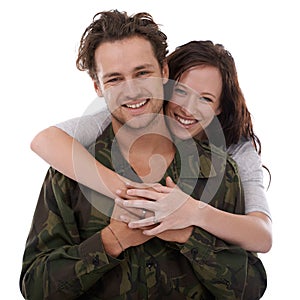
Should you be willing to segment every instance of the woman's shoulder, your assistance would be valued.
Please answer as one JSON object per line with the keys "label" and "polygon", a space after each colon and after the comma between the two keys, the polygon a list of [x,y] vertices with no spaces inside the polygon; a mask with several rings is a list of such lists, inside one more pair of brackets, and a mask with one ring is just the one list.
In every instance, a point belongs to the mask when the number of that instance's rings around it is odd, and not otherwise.
{"label": "woman's shoulder", "polygon": [[245,138],[241,138],[238,143],[230,145],[227,149],[227,153],[231,156],[233,157],[247,154],[252,153],[258,154],[252,140],[247,139]]}

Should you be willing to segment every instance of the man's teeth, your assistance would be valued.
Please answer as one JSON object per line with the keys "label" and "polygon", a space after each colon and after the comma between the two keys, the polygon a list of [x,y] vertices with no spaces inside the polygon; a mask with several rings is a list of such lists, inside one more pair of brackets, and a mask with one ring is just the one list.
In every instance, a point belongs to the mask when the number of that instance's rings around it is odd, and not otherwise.
{"label": "man's teeth", "polygon": [[184,119],[182,118],[177,116],[177,120],[184,125],[190,125],[195,123],[197,121],[193,120]]}
{"label": "man's teeth", "polygon": [[146,100],[139,103],[133,104],[126,104],[126,107],[130,108],[135,109],[139,108],[146,104],[147,101]]}

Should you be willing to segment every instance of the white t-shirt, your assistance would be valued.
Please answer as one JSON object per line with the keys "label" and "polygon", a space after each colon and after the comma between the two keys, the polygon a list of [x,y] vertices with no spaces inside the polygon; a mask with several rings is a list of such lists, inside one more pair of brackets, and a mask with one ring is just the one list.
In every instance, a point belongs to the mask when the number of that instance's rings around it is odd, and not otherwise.
{"label": "white t-shirt", "polygon": [[[266,193],[263,180],[264,178],[264,174],[261,159],[250,140],[242,140],[237,144],[231,145],[226,152],[234,159],[237,164],[245,196],[245,214],[256,211],[262,212],[271,218],[271,215],[266,197]],[[59,128],[74,138],[87,148],[96,141],[97,138],[110,123],[111,119],[110,114],[107,109],[104,109],[99,112],[92,115],[85,115],[81,117],[71,119],[55,125]]]}

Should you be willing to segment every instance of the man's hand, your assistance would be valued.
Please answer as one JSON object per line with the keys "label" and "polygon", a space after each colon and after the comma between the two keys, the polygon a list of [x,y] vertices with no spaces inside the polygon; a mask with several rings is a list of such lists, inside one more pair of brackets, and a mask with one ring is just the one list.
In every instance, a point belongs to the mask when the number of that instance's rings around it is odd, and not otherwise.
{"label": "man's hand", "polygon": [[184,243],[186,243],[188,239],[189,239],[191,235],[193,230],[193,226],[189,226],[189,227],[182,229],[172,230],[168,230],[161,233],[157,235],[157,237],[163,240],[171,242]]}
{"label": "man's hand", "polygon": [[137,246],[142,244],[154,237],[144,235],[141,229],[132,229],[128,227],[128,224],[119,221],[113,220],[111,220],[110,226],[113,231],[117,237],[123,248],[123,250],[133,246]]}
{"label": "man's hand", "polygon": [[[137,215],[141,213],[141,209],[137,209],[127,210],[117,205],[115,205],[110,222],[110,225],[105,228],[101,231],[102,242],[107,253],[112,256],[117,257],[126,249],[130,247],[140,245],[154,237],[150,236],[143,235],[143,229],[133,229],[129,228],[127,223],[120,221],[120,214],[125,215],[131,219],[139,220],[140,216]],[[151,227],[147,227],[147,229],[151,229]]]}
{"label": "man's hand", "polygon": [[106,252],[110,255],[114,257],[118,257],[124,250],[132,246],[136,246],[140,245],[144,243],[152,238],[151,236],[147,236],[143,234],[141,229],[130,229],[126,223],[120,221],[112,220],[112,222],[105,228],[101,232],[101,236],[104,247]]}

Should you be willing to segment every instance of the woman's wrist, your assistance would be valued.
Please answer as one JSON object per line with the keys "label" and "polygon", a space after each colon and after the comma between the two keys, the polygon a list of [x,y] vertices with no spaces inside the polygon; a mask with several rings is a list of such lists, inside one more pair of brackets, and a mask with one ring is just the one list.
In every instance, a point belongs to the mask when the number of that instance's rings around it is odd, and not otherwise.
{"label": "woman's wrist", "polygon": [[209,205],[206,203],[200,200],[196,200],[192,198],[193,200],[192,213],[193,219],[192,217],[193,223],[192,225],[203,228],[205,227],[206,219],[207,219],[208,207]]}

